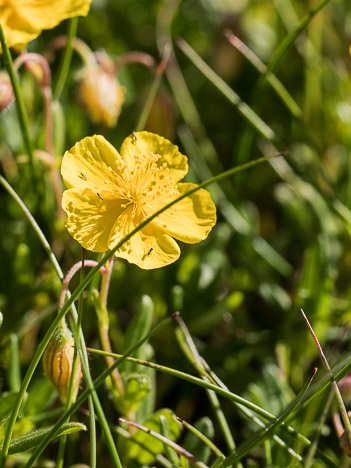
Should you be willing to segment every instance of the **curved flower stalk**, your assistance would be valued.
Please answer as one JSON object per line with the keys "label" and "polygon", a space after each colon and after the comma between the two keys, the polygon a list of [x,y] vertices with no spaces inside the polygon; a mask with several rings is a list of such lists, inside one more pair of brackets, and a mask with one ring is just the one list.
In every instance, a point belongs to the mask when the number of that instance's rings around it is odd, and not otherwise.
{"label": "curved flower stalk", "polygon": [[[163,137],[147,132],[137,132],[125,139],[119,153],[104,137],[97,135],[83,139],[64,155],[61,170],[64,181],[68,189],[63,194],[62,206],[68,216],[66,226],[70,234],[87,250],[101,252],[113,249],[122,238],[136,228],[140,223],[177,197],[195,187],[192,183],[178,183],[188,172],[187,157],[180,153],[177,147]],[[189,243],[196,243],[206,238],[216,221],[216,209],[208,191],[199,189],[161,214],[131,237],[115,254],[144,269],[152,269],[165,266],[177,260],[180,254],[179,246],[174,239]]]}
{"label": "curved flower stalk", "polygon": [[7,44],[10,47],[16,46],[23,49],[27,43],[39,36],[43,29],[52,29],[62,21],[68,18],[79,16],[86,16],[89,11],[91,0],[0,0],[0,22],[3,28]]}

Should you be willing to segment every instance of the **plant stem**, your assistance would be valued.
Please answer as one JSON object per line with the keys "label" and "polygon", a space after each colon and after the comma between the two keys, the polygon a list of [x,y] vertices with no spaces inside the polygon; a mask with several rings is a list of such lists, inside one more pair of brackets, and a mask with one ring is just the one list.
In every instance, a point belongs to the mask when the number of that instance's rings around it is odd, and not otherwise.
{"label": "plant stem", "polygon": [[[66,411],[71,405],[73,400],[74,384],[76,379],[76,375],[77,371],[80,372],[80,365],[78,370],[79,359],[78,357],[79,341],[79,337],[81,329],[82,318],[83,314],[83,294],[80,294],[79,298],[78,309],[78,318],[74,336],[75,340],[75,344],[69,386],[66,405]],[[63,435],[60,439],[58,455],[56,468],[63,468],[64,458],[65,449],[67,440],[67,435]],[[84,251],[82,247],[82,265],[80,271],[80,281],[84,280]]]}
{"label": "plant stem", "polygon": [[[86,276],[69,298],[48,330],[38,347],[33,357],[18,393],[17,399],[10,417],[3,445],[0,461],[0,468],[4,468],[7,454],[15,423],[27,388],[33,374],[46,347],[58,324],[72,306],[73,302],[90,282],[99,270],[117,250],[135,234],[148,224],[159,215],[183,199],[212,183],[217,182],[242,171],[264,162],[270,159],[269,157],[263,157],[250,161],[240,166],[235,167],[207,180],[185,193],[170,202],[143,221],[120,241],[116,245],[112,250],[105,253],[97,264]],[[54,264],[62,274],[61,270],[44,235],[24,204],[4,178],[0,174],[0,182],[15,199],[21,208],[26,214],[40,238]],[[83,353],[82,363],[84,375],[87,370],[86,377],[89,385],[90,374],[86,357]],[[105,434],[111,442],[112,437],[106,421],[103,425],[103,430],[107,431]],[[93,395],[95,407],[98,402],[99,404],[95,391]],[[99,417],[103,415],[101,405],[97,413]],[[93,391],[90,387],[88,390]]]}
{"label": "plant stem", "polygon": [[[270,413],[247,400],[231,392],[223,385],[219,386],[203,380],[199,378],[181,371],[154,363],[133,358],[127,356],[126,360],[140,365],[152,368],[156,370],[194,384],[206,389],[212,390],[218,394],[238,405],[240,408],[249,409],[261,416],[265,419],[273,422],[276,421],[276,417]],[[294,428],[283,423],[280,429],[285,433],[291,436],[293,435],[303,446],[308,447],[311,445],[310,440],[301,434],[297,432]],[[302,458],[297,454],[287,447],[283,441],[274,434],[274,439],[282,446],[286,448],[293,457],[302,462]],[[103,356],[107,355],[104,351],[96,349],[87,348],[88,352]],[[320,457],[331,467],[336,467],[336,465],[332,462],[321,452],[319,452]],[[123,355],[112,353],[108,353],[108,355],[112,356],[117,359],[121,358]],[[254,420],[259,426],[265,428],[264,424],[259,419]]]}
{"label": "plant stem", "polygon": [[187,429],[195,435],[207,445],[216,455],[220,457],[224,457],[224,453],[207,437],[200,431],[195,427],[186,421],[178,417],[177,416],[177,420],[183,424]]}
{"label": "plant stem", "polygon": [[[71,307],[74,319],[77,320],[77,313],[74,304],[75,298],[85,289],[84,285],[76,296],[76,291],[70,296],[69,303],[69,307],[67,304],[63,306],[64,311],[60,312],[45,335],[43,340],[39,345],[22,382],[17,399],[10,417],[4,440],[3,447],[0,457],[0,468],[4,468],[9,446],[17,416],[21,406],[27,387],[43,353],[57,326]],[[89,368],[84,336],[80,333],[81,349],[81,360],[84,377],[88,387],[92,392],[92,397],[97,410],[97,414],[103,430],[107,445],[111,454],[112,458],[115,462],[115,466],[119,466],[118,463],[119,458],[107,422],[97,395],[94,390]],[[7,191],[16,202],[21,209],[32,226],[43,246],[60,280],[63,281],[64,275],[50,246],[46,238],[38,225],[26,206],[16,193],[4,178],[0,174],[0,182]],[[99,268],[103,267],[103,261]]]}
{"label": "plant stem", "polygon": [[266,74],[266,79],[272,88],[281,99],[284,103],[293,116],[297,118],[301,118],[302,112],[300,108],[296,102],[278,78],[272,73],[268,71],[268,68],[254,52],[250,49],[236,36],[229,30],[226,30],[224,34],[229,42],[234,47],[255,67],[258,72],[262,74]]}
{"label": "plant stem", "polygon": [[[112,352],[112,349],[109,337],[109,319],[107,307],[107,300],[114,260],[113,254],[107,263],[106,269],[102,276],[100,292],[100,297],[97,293],[93,295],[94,299],[95,307],[98,319],[98,325],[100,338],[102,349],[108,352]],[[119,397],[125,393],[123,383],[120,374],[116,368],[111,375],[111,381],[109,378],[108,383],[111,391],[116,404],[117,404]],[[113,364],[113,358],[106,356],[106,361],[109,367]]]}
{"label": "plant stem", "polygon": [[[63,423],[79,408],[93,390],[95,394],[96,389],[100,386],[113,371],[116,368],[120,365],[136,350],[143,344],[149,340],[166,326],[173,318],[172,316],[165,319],[157,325],[147,334],[133,346],[129,348],[123,356],[116,360],[112,366],[102,372],[92,383],[92,387],[87,389],[79,395],[76,401],[60,418],[52,429],[42,441],[32,455],[26,466],[28,468],[32,466],[38,458],[44,449],[48,441],[55,437]],[[121,464],[117,465],[122,468]]]}
{"label": "plant stem", "polygon": [[314,341],[319,353],[324,366],[329,374],[332,385],[339,407],[342,419],[344,423],[345,431],[347,435],[350,446],[351,446],[351,425],[349,417],[343,400],[338,386],[329,364],[325,356],[322,348],[307,317],[301,308],[301,313]]}
{"label": "plant stem", "polygon": [[[51,73],[49,65],[46,59],[41,55],[34,53],[24,53],[14,60],[14,67],[16,72],[22,64],[26,65],[32,73],[41,89],[43,95],[44,101],[45,127],[45,151],[50,156],[49,173],[58,209],[58,214],[61,218],[64,213],[61,208],[62,190],[62,186],[59,172],[55,165],[53,146],[53,125],[52,102],[51,77]],[[41,67],[43,74],[42,78],[40,81],[30,65],[33,60]]]}
{"label": "plant stem", "polygon": [[[76,273],[83,268],[83,262],[79,261],[71,267],[71,268],[66,275],[63,281],[60,297],[59,306],[60,310],[63,307],[67,294],[68,287],[71,280],[75,274]],[[96,261],[90,260],[85,260],[84,262],[84,266],[94,267],[98,264]],[[101,267],[99,272],[103,273],[106,271],[106,267]]]}
{"label": "plant stem", "polygon": [[4,63],[10,78],[15,98],[15,102],[20,126],[25,147],[29,157],[30,168],[33,180],[33,185],[35,188],[34,193],[40,191],[40,187],[34,162],[33,149],[33,145],[29,133],[29,126],[28,117],[25,108],[19,84],[16,75],[11,55],[7,46],[2,26],[0,25],[0,38],[3,54]]}
{"label": "plant stem", "polygon": [[114,262],[114,258],[113,254],[109,260],[108,259],[107,265],[105,268],[105,270],[102,275],[102,278],[100,292],[100,299],[102,304],[105,309],[107,308],[107,302],[110,283],[113,268]]}
{"label": "plant stem", "polygon": [[180,455],[184,457],[191,462],[197,467],[202,468],[206,468],[206,465],[198,461],[195,456],[174,442],[170,440],[162,435],[146,427],[131,421],[126,420],[122,418],[119,418],[119,421],[125,424],[129,425],[138,429],[150,435],[160,441],[174,450]]}
{"label": "plant stem", "polygon": [[[179,343],[182,349],[203,380],[215,384],[215,382],[211,376],[206,370],[192,338],[185,323],[179,315],[176,319],[181,333],[176,335]],[[230,430],[229,425],[222,409],[216,393],[210,390],[206,390],[208,398],[226,443],[228,449],[231,453],[235,449],[236,445],[232,434]],[[242,468],[242,464],[238,464],[239,468]]]}
{"label": "plant stem", "polygon": [[61,96],[68,74],[71,62],[73,51],[72,43],[76,35],[77,30],[78,26],[78,17],[74,17],[69,20],[68,32],[67,37],[67,44],[61,64],[60,73],[54,92],[54,99],[59,100]]}
{"label": "plant stem", "polygon": [[[98,294],[93,292],[93,297],[98,320],[98,324],[100,340],[101,344],[103,350],[107,352],[112,352],[112,350],[109,338],[109,321],[108,312],[102,303],[101,299]],[[125,393],[123,383],[119,373],[117,369],[111,374],[111,380],[112,381],[108,380],[108,384],[112,393],[114,399],[117,404],[119,397]],[[109,367],[113,364],[113,359],[107,355],[105,359]]]}
{"label": "plant stem", "polygon": [[238,111],[246,120],[260,135],[269,140],[273,140],[275,137],[274,131],[255,113],[253,109],[244,102],[241,99],[230,87],[227,83],[222,80],[202,59],[190,46],[186,41],[179,37],[176,42],[179,47],[182,51],[208,80],[222,93],[224,97],[238,109]]}
{"label": "plant stem", "polygon": [[164,52],[163,52],[160,64],[157,68],[154,78],[149,91],[141,113],[138,121],[136,125],[136,131],[140,131],[144,129],[145,125],[158,90],[169,58],[171,53],[170,47],[165,46]]}

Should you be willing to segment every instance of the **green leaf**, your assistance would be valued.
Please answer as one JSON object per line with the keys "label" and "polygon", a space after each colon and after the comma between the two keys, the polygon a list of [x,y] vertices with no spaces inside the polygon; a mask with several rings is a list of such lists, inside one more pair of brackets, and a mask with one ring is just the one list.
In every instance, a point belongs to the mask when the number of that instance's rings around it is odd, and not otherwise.
{"label": "green leaf", "polygon": [[[152,463],[158,455],[164,451],[164,444],[150,435],[141,431],[137,431],[132,440],[128,441],[127,452],[130,458],[134,459],[142,465],[146,465]],[[142,424],[146,427],[156,432],[161,433],[160,416],[164,416],[168,424],[169,430],[169,439],[173,441],[177,440],[181,432],[182,425],[177,421],[173,412],[169,409],[163,409],[158,411],[147,421]]]}
{"label": "green leaf", "polygon": [[60,102],[55,99],[52,104],[53,121],[55,130],[53,135],[54,137],[54,154],[58,156],[62,155],[64,151],[65,147],[65,135],[66,125],[65,112]]}
{"label": "green leaf", "polygon": [[[144,336],[148,333],[151,328],[154,310],[154,306],[153,302],[149,296],[143,295],[139,306],[137,312],[134,316],[127,329],[125,337],[125,342],[127,345],[129,347],[136,343]],[[140,367],[132,363],[126,362],[123,366],[123,371],[127,373],[134,373],[139,372]],[[134,353],[134,357],[139,358],[144,358],[144,351],[143,353],[144,346],[142,346]]]}
{"label": "green leaf", "polygon": [[124,379],[125,389],[125,394],[121,396],[118,402],[118,405],[122,413],[127,414],[130,412],[135,412],[140,406],[147,396],[151,388],[150,381],[147,375],[141,374],[131,374]]}
{"label": "green leaf", "polygon": [[10,389],[15,392],[19,390],[21,382],[20,360],[19,359],[19,347],[18,338],[15,333],[11,333],[9,337],[10,341],[10,360],[8,374],[8,378]]}
{"label": "green leaf", "polygon": [[[164,447],[166,455],[168,459],[172,464],[172,466],[177,467],[178,467],[180,462],[176,452],[170,447],[166,444],[164,444]],[[168,424],[167,420],[164,415],[160,415],[161,433],[162,435],[168,439],[170,438],[170,433]]]}
{"label": "green leaf", "polygon": [[[38,430],[32,431],[22,436],[17,438],[12,441],[9,447],[9,454],[13,454],[21,452],[28,450],[37,446],[45,436],[49,433],[53,426],[49,426],[51,427],[42,428]],[[86,430],[86,426],[84,424],[73,422],[63,424],[58,435],[70,434],[76,432],[83,430]]]}
{"label": "green leaf", "polygon": [[[6,392],[1,395],[0,400],[0,443],[4,439],[7,427],[7,424],[18,394],[17,392]],[[21,419],[16,425],[16,431],[20,427],[19,431],[23,430],[26,426],[28,431],[32,428],[30,426],[28,430],[28,421],[25,419]]]}
{"label": "green leaf", "polygon": [[57,392],[47,377],[41,377],[31,384],[26,403],[24,409],[24,414],[27,416],[33,415],[37,415],[46,409],[53,401],[57,396]]}
{"label": "green leaf", "polygon": [[[139,407],[136,413],[135,418],[135,422],[141,423],[151,417],[155,409],[156,391],[156,372],[154,368],[148,367],[144,367],[142,371],[142,375],[147,376],[149,381],[150,387],[148,394]],[[148,342],[144,346],[144,359],[151,362],[154,356],[154,351],[152,347]]]}
{"label": "green leaf", "polygon": [[[0,421],[8,415],[11,411],[16,400],[18,393],[16,392],[6,392],[8,393],[3,393],[0,398]],[[1,428],[1,424],[0,422],[0,426]]]}

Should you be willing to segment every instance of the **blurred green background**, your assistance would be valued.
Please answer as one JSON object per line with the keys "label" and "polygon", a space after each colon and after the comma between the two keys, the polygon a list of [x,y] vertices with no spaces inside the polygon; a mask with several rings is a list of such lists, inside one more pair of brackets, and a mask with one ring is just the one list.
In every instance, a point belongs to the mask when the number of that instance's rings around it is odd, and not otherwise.
{"label": "blurred green background", "polygon": [[[261,75],[226,38],[223,31],[230,29],[266,64],[316,1],[193,0],[94,0],[88,17],[79,19],[78,36],[94,51],[104,49],[113,59],[133,50],[149,54],[157,64],[170,32],[174,48],[145,127],[172,140],[189,157],[189,181],[198,182],[244,162],[281,151],[287,154],[230,178],[209,188],[218,208],[218,222],[207,240],[197,245],[181,245],[182,255],[176,263],[161,270],[147,271],[117,260],[113,273],[109,298],[112,344],[117,353],[127,348],[120,331],[124,331],[139,308],[143,294],[152,298],[154,322],[179,310],[199,350],[211,368],[230,389],[278,415],[308,379],[315,365],[322,369],[315,346],[298,310],[304,308],[331,364],[340,361],[349,349],[351,245],[351,86],[350,75],[351,11],[349,1],[331,0],[296,39],[275,74],[296,102],[300,116],[294,115],[269,84],[263,85]],[[56,312],[60,285],[33,231],[11,198],[1,189],[0,206],[0,309],[3,313],[1,367],[2,392],[10,389],[7,379],[11,358],[10,333],[20,338],[20,360],[23,373],[43,333]],[[116,128],[95,127],[89,120],[77,97],[78,75],[83,63],[75,53],[66,85],[55,115],[55,144],[57,165],[63,152],[84,136],[101,133],[118,149],[123,139],[135,129],[155,72],[135,62],[121,68],[117,78],[126,89],[126,96]],[[179,416],[193,422],[206,415],[214,422],[216,443],[225,451],[225,444],[204,391],[169,376],[157,375],[156,408],[171,407]],[[28,206],[32,206],[28,168],[21,157],[24,152],[14,105],[0,116],[0,169]],[[175,40],[181,36],[196,52],[274,132],[275,136],[270,142],[259,133],[183,52]],[[68,236],[61,219],[55,219],[53,194],[46,176],[45,216],[39,221],[65,272],[80,258],[80,247]],[[42,148],[43,101],[29,72],[21,70],[21,82],[36,148]],[[156,362],[192,373],[171,327],[151,341]],[[236,441],[240,444],[255,427],[225,400],[223,408]],[[334,461],[343,458],[329,415],[322,431],[320,446]],[[319,400],[298,415],[299,431],[311,435],[321,411]],[[87,300],[83,327],[88,344],[98,346],[94,309]],[[66,32],[67,22],[45,32],[28,48],[41,54],[50,40]],[[263,466],[263,451],[259,449],[248,460],[246,466]],[[276,466],[288,466],[290,460],[274,446]],[[53,84],[57,80],[61,54],[57,52],[52,63]],[[36,379],[41,379],[41,369],[37,370]],[[87,251],[87,259],[97,257]]]}

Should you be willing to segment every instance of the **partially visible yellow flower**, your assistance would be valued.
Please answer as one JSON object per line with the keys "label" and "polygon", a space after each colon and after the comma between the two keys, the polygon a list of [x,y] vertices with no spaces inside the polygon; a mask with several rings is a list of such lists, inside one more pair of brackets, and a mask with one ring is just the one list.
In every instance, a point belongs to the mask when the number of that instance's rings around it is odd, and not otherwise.
{"label": "partially visible yellow flower", "polygon": [[[178,183],[188,171],[187,159],[171,142],[160,136],[147,132],[137,132],[124,140],[119,154],[114,147],[101,136],[86,137],[64,154],[61,169],[64,181],[68,189],[64,192],[62,206],[68,215],[66,226],[70,234],[86,249],[97,252],[103,252],[113,248],[121,240],[144,220],[180,195],[195,187],[193,183]],[[135,234],[114,254],[118,257],[124,258],[144,269],[153,269],[167,265],[177,260],[180,254],[179,246],[174,239],[189,243],[196,243],[206,238],[216,221],[216,209],[208,191],[200,189],[164,212]]]}
{"label": "partially visible yellow flower", "polygon": [[88,14],[91,0],[0,0],[0,22],[2,26],[8,47],[16,46],[23,47],[30,41],[39,36],[42,30],[53,28],[65,19],[77,16],[85,16]]}
{"label": "partially visible yellow flower", "polygon": [[88,66],[80,73],[81,77],[78,90],[80,99],[83,105],[87,111],[92,121],[96,124],[102,124],[111,127],[115,127],[124,100],[125,88],[121,86],[115,75],[115,72],[105,69],[97,64],[92,66]]}

